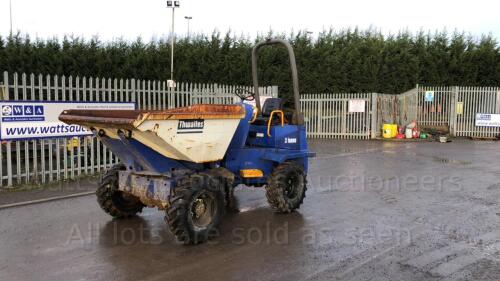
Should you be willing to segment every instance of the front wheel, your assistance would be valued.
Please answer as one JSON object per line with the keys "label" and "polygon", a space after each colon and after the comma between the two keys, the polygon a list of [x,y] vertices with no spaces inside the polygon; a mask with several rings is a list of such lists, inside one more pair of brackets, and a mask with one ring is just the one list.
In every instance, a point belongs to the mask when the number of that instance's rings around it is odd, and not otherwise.
{"label": "front wheel", "polygon": [[189,176],[182,181],[175,189],[166,213],[165,219],[172,233],[176,236],[177,240],[185,244],[197,244],[207,240],[216,233],[224,212],[225,202],[224,186],[218,177],[209,173],[200,173]]}
{"label": "front wheel", "polygon": [[296,209],[298,209],[303,202],[307,188],[307,182],[305,173],[303,167],[295,162],[285,162],[277,166],[271,174],[266,187],[266,197],[272,209],[279,213],[289,213]]}
{"label": "front wheel", "polygon": [[124,218],[133,216],[142,211],[144,205],[140,200],[140,199],[130,194],[123,192],[118,189],[118,172],[126,168],[123,165],[119,164],[108,170],[102,179],[96,192],[98,202],[101,208],[107,213],[113,217],[118,218]]}

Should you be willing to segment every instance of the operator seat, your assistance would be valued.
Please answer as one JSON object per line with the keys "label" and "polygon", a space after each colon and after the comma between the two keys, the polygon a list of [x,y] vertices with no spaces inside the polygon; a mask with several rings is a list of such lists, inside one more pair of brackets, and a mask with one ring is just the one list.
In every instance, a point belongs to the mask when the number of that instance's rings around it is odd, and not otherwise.
{"label": "operator seat", "polygon": [[[255,125],[267,125],[272,111],[277,110],[282,110],[282,99],[280,98],[270,98],[266,99],[262,107],[261,115],[252,123]],[[280,119],[279,115],[275,114],[273,117],[272,125],[278,124]]]}

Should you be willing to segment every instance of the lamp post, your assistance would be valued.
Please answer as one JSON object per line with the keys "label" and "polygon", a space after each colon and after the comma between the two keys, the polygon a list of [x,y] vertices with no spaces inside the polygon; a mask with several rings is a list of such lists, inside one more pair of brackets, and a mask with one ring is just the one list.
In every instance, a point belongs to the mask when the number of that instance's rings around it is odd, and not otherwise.
{"label": "lamp post", "polygon": [[180,6],[180,1],[172,1],[168,0],[167,3],[167,7],[172,9],[172,16],[171,37],[171,62],[170,79],[167,83],[169,87],[173,88],[175,87],[175,83],[173,75],[174,75],[174,49],[175,39],[174,24],[175,8],[179,8]]}
{"label": "lamp post", "polygon": [[187,21],[187,37],[190,38],[190,21],[192,18],[192,16],[186,16],[184,17]]}
{"label": "lamp post", "polygon": [[9,4],[10,16],[10,36],[12,36],[13,27],[12,22],[12,0],[9,0]]}

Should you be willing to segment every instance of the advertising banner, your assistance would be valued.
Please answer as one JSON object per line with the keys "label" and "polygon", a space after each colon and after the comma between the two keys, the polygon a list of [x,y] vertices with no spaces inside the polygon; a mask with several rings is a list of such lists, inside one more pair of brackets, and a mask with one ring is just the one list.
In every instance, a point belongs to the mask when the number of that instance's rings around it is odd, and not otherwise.
{"label": "advertising banner", "polygon": [[354,99],[349,101],[348,107],[349,113],[360,113],[365,112],[365,107],[366,101],[363,99]]}
{"label": "advertising banner", "polygon": [[39,138],[55,138],[92,135],[92,133],[78,125],[68,125],[58,120],[58,117],[61,112],[68,109],[101,110],[135,110],[135,103],[125,102],[61,102],[39,101],[0,101],[0,140],[15,140]]}
{"label": "advertising banner", "polygon": [[500,114],[489,114],[477,113],[476,116],[475,124],[476,126],[485,127],[500,127]]}

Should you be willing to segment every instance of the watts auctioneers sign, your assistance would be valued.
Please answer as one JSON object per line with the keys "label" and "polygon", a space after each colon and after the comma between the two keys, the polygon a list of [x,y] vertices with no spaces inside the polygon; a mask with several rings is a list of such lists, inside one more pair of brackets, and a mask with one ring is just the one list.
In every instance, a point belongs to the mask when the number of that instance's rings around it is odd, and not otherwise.
{"label": "watts auctioneers sign", "polygon": [[102,110],[135,110],[135,103],[109,102],[73,102],[21,101],[0,101],[1,112],[0,125],[0,140],[15,140],[41,138],[67,137],[92,135],[91,132],[78,125],[68,125],[58,120],[59,114],[63,111],[69,109]]}
{"label": "watts auctioneers sign", "polygon": [[475,125],[481,127],[500,127],[500,114],[491,114],[477,113],[476,116]]}

